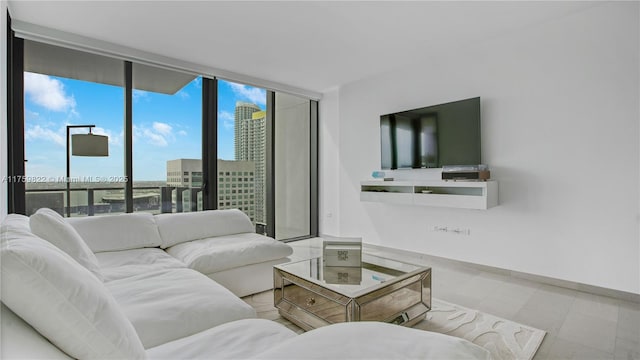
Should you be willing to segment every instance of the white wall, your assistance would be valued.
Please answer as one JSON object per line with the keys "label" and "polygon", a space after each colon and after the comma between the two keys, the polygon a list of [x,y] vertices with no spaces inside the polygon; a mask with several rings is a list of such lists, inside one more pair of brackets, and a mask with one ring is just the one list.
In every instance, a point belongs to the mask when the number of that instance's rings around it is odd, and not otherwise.
{"label": "white wall", "polygon": [[0,221],[7,215],[7,182],[1,180],[6,178],[7,172],[7,154],[6,150],[7,138],[7,81],[6,74],[7,65],[6,61],[7,57],[6,38],[7,34],[6,25],[7,1],[0,0],[0,55],[0,78]]}
{"label": "white wall", "polygon": [[320,196],[319,207],[319,230],[321,234],[330,235],[339,235],[339,206],[340,208],[339,197],[340,192],[339,181],[340,168],[339,157],[339,127],[340,123],[339,118],[339,90],[335,89],[324,94],[322,99],[319,103],[318,117],[319,119],[319,146],[320,150],[319,159],[319,192]]}
{"label": "white wall", "polygon": [[[353,83],[324,95],[321,111],[322,132],[322,232],[338,231],[341,236],[362,236],[366,242],[640,294],[640,201],[639,13],[637,1],[605,4],[461,49],[455,54]],[[387,113],[467,98],[482,96],[483,162],[491,165],[492,177],[499,181],[500,206],[484,211],[391,205],[359,202],[359,183],[380,167],[379,115]],[[436,224],[470,229],[470,236],[433,232]],[[329,212],[340,217],[338,225],[326,219]],[[328,193],[337,184],[340,194]]]}

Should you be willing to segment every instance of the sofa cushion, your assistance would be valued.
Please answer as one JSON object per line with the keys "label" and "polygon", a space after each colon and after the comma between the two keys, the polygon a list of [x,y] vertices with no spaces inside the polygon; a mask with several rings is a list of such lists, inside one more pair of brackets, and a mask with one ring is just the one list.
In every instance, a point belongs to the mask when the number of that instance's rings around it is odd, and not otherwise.
{"label": "sofa cushion", "polygon": [[97,358],[140,359],[146,356],[144,349],[134,329],[102,282],[68,255],[46,241],[35,236],[5,232],[0,251],[1,301],[59,348],[74,358]]}
{"label": "sofa cushion", "polygon": [[98,262],[94,254],[73,227],[65,221],[63,217],[52,209],[42,208],[31,216],[29,220],[31,231],[37,236],[48,241],[69,255],[81,265],[85,267],[99,279],[102,281],[103,277],[99,267]]}
{"label": "sofa cushion", "polygon": [[179,260],[158,248],[144,248],[138,249],[96,253],[96,256],[98,261],[105,281],[110,281],[138,275],[144,273],[154,272],[160,270],[180,268],[186,268],[186,265]]}
{"label": "sofa cushion", "polygon": [[255,356],[258,359],[298,359],[302,357],[306,359],[423,359],[490,360],[491,356],[487,350],[464,339],[438,333],[409,328],[382,322],[348,322],[335,324],[315,329],[279,343],[270,349]]}
{"label": "sofa cushion", "polygon": [[31,232],[29,221],[29,217],[19,214],[8,214],[5,218],[2,223],[2,233],[10,231],[14,233],[30,234]]}
{"label": "sofa cushion", "polygon": [[112,293],[135,328],[145,348],[149,348],[199,332],[221,324],[236,320],[255,317],[256,313],[254,309],[220,285],[203,275],[190,269],[170,269],[107,282],[105,284]]}
{"label": "sofa cushion", "polygon": [[189,267],[205,274],[209,274],[225,270],[287,257],[292,254],[293,250],[289,245],[256,233],[243,233],[234,235],[220,236],[187,242],[176,245],[165,250],[170,254],[180,260]]}
{"label": "sofa cushion", "polygon": [[[273,289],[274,282],[273,273],[273,266],[279,264],[289,262],[290,258],[282,258],[274,260],[243,266],[208,274],[207,276],[226,288],[239,297],[250,295]],[[242,278],[242,282],[237,280]]]}
{"label": "sofa cushion", "polygon": [[246,359],[256,355],[286,340],[296,336],[296,333],[282,325],[273,321],[262,319],[246,319],[231,322],[212,328],[194,335],[173,341],[147,350],[148,359],[165,359],[169,360],[178,359]]}
{"label": "sofa cushion", "polygon": [[170,214],[159,214],[155,216],[156,221],[162,240],[162,248],[167,248],[177,244],[193,240],[208,238],[212,237],[242,233],[254,233],[255,229],[248,216],[239,210],[235,209],[230,209],[226,210],[213,210],[198,212]]}
{"label": "sofa cushion", "polygon": [[72,218],[66,219],[78,232],[94,253],[106,251],[114,251],[125,250],[148,247],[157,247],[161,245],[161,241],[153,215],[149,213],[131,213],[115,215]]}
{"label": "sofa cushion", "polygon": [[70,360],[71,358],[51,343],[22,319],[4,305],[2,304],[0,310],[0,324],[2,337],[0,349],[0,359],[41,359],[54,360],[61,359]]}

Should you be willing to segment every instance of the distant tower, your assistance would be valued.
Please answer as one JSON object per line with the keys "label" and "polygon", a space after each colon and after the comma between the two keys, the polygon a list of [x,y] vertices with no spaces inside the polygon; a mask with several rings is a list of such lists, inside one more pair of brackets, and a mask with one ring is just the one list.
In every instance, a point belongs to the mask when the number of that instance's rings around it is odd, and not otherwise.
{"label": "distant tower", "polygon": [[251,140],[249,130],[247,124],[247,120],[252,120],[252,114],[261,110],[256,104],[239,101],[237,101],[235,106],[234,123],[234,136],[235,160],[247,160],[248,155],[246,153],[248,147]]}
{"label": "distant tower", "polygon": [[235,110],[235,136],[234,140],[235,148],[235,161],[252,161],[255,165],[255,222],[264,223],[266,219],[265,214],[265,189],[266,175],[265,162],[266,140],[266,112],[261,110],[257,105],[238,101]]}

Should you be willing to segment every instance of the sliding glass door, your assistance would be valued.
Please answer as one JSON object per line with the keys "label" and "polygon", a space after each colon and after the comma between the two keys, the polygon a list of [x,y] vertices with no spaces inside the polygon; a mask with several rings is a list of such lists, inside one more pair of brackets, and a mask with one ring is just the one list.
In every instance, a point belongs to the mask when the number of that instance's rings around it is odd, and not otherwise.
{"label": "sliding glass door", "polygon": [[275,221],[275,236],[277,240],[305,237],[310,235],[311,220],[310,216],[311,186],[311,156],[310,141],[311,137],[310,100],[304,98],[282,93],[276,93],[274,101],[274,144]]}

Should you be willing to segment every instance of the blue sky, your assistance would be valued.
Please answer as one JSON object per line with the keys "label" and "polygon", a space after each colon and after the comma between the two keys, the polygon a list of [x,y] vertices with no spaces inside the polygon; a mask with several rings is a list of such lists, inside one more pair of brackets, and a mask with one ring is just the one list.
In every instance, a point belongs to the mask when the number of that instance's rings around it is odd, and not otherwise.
{"label": "blue sky", "polygon": [[[26,175],[30,177],[57,177],[65,175],[65,157],[66,125],[92,124],[97,126],[92,132],[109,136],[109,157],[71,157],[71,176],[96,177],[122,176],[124,172],[123,132],[124,92],[120,87],[30,73],[25,73],[25,148],[27,160]],[[179,158],[201,158],[201,78],[197,78],[175,94],[170,95],[134,90],[133,117],[134,134],[133,165],[134,181],[166,180],[166,161]],[[235,104],[237,100],[252,102],[265,109],[266,90],[253,87],[219,80],[218,119],[218,158],[233,160],[233,128]],[[79,129],[74,132],[86,133],[89,129]]]}

